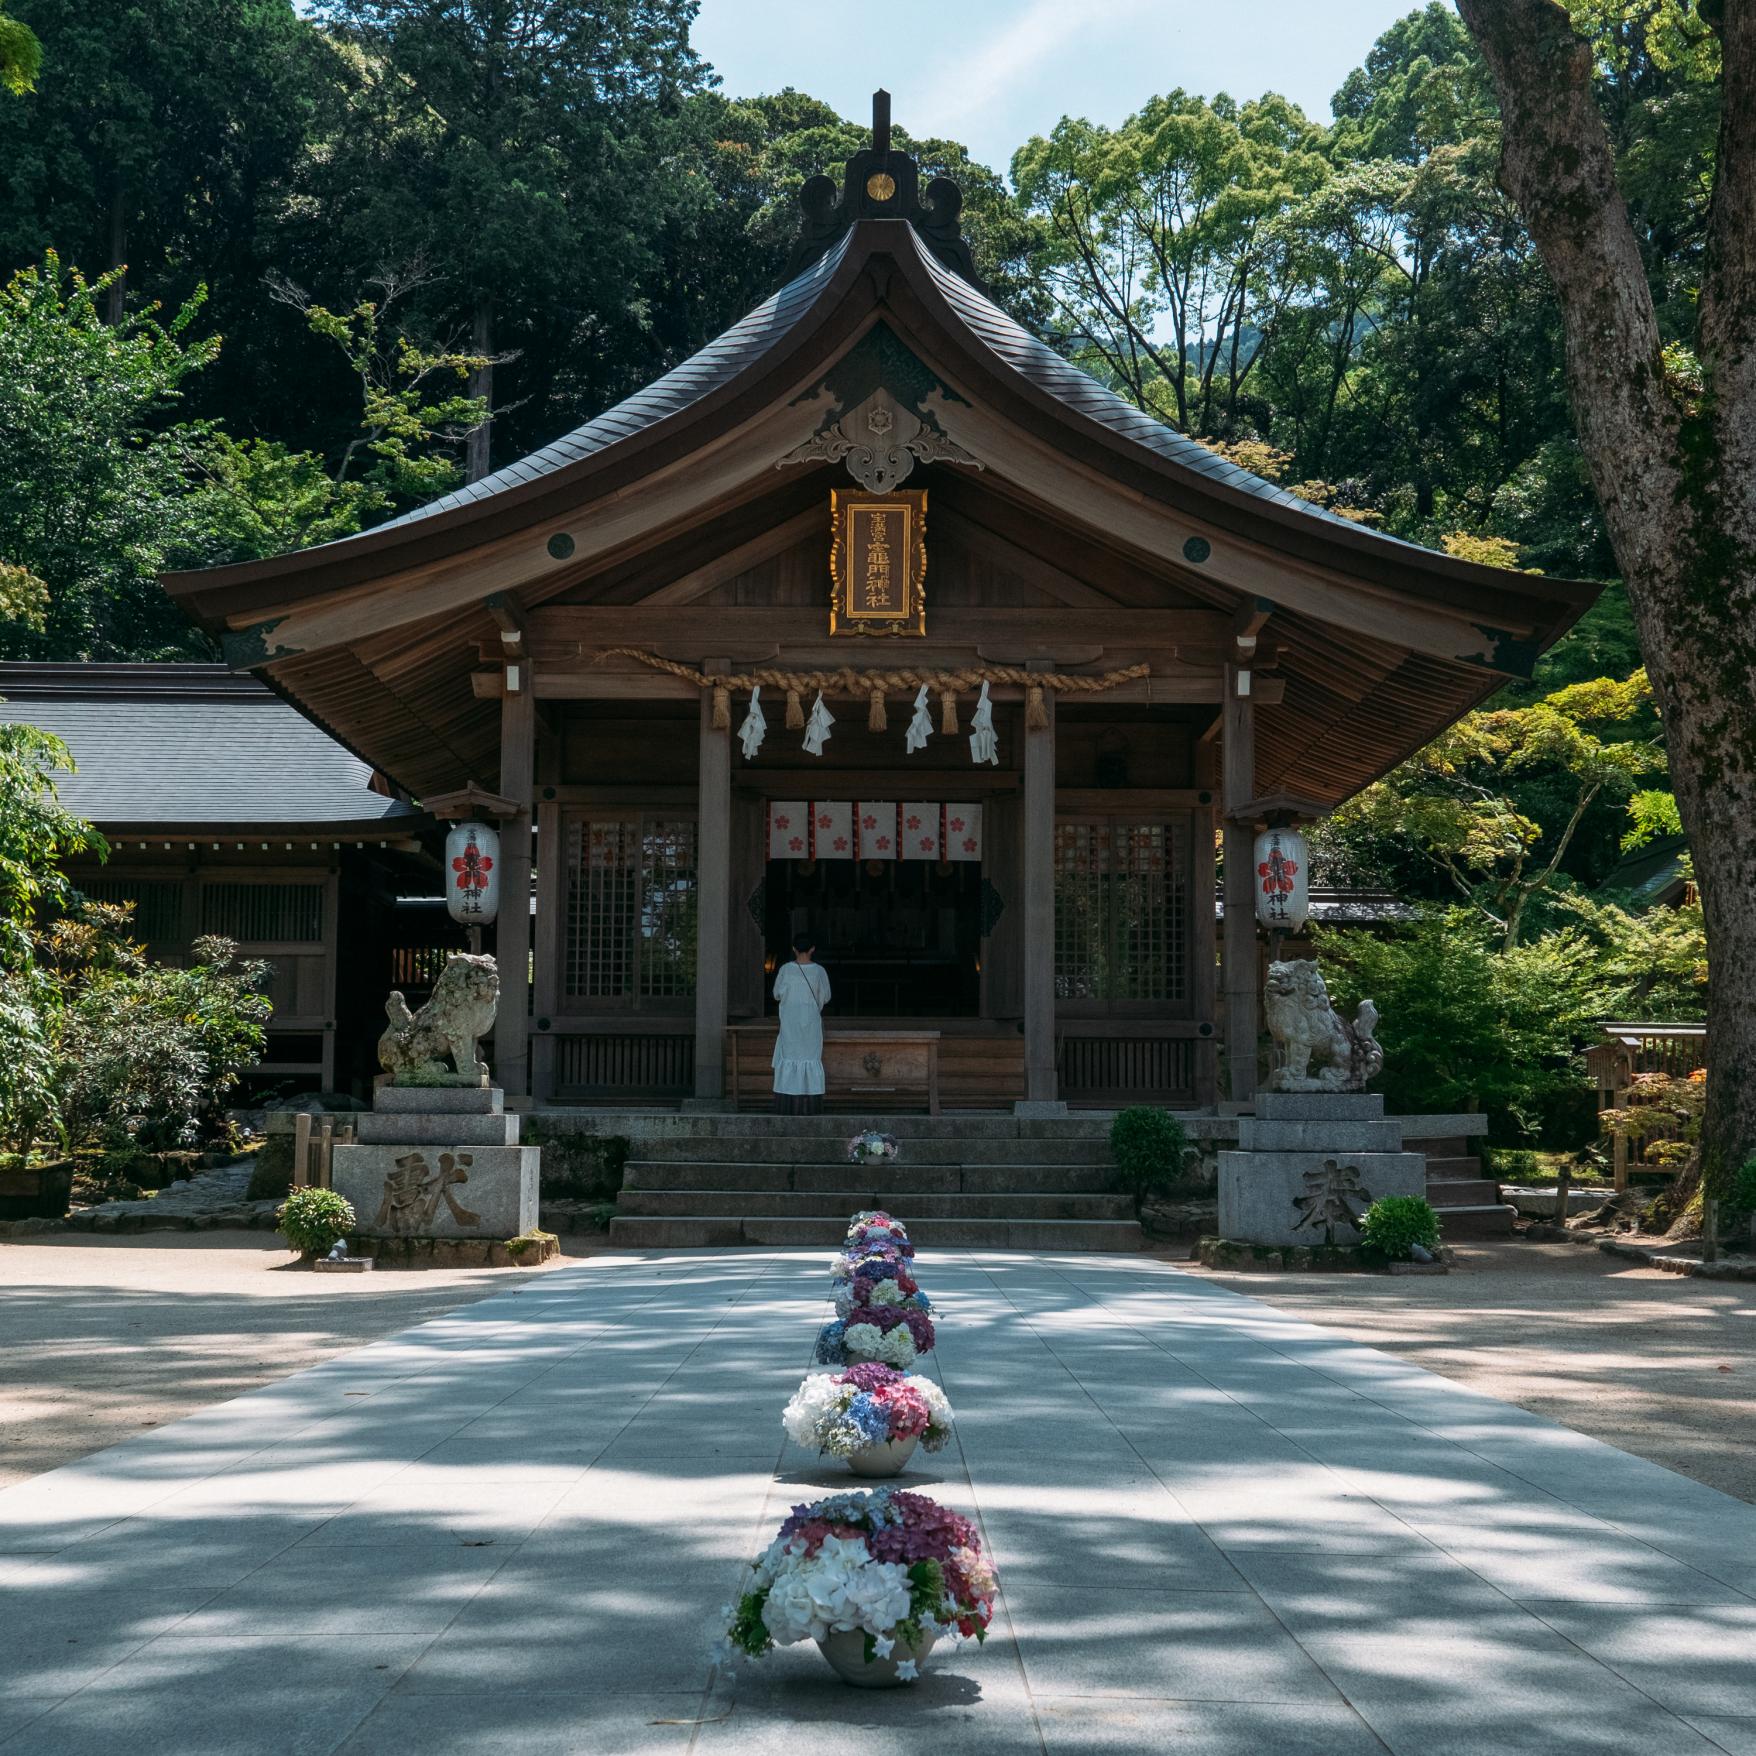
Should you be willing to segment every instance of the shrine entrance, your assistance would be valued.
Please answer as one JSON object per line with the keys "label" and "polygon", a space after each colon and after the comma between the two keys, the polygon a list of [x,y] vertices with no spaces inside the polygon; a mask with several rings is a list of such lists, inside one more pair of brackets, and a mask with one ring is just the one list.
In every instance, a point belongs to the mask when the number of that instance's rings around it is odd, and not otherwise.
{"label": "shrine entrance", "polygon": [[941,863],[922,860],[777,860],[769,862],[765,885],[766,1013],[773,1016],[772,973],[791,957],[791,940],[800,930],[813,933],[833,987],[832,1015],[899,1021],[978,1017],[981,1010],[981,942],[982,870],[978,863]]}

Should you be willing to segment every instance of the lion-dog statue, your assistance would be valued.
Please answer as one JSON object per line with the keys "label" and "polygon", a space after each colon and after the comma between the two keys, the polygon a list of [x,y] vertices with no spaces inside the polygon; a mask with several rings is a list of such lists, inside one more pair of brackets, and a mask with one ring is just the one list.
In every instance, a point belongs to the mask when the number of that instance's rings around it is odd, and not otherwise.
{"label": "lion-dog statue", "polygon": [[[412,1014],[401,991],[391,991],[385,1006],[389,1023],[378,1044],[379,1061],[394,1084],[472,1083],[487,1076],[490,1070],[478,1055],[478,1040],[491,1031],[496,1014],[499,985],[496,961],[492,956],[455,954],[447,962],[428,1001]],[[447,1058],[455,1069],[456,1081],[448,1077]]]}
{"label": "lion-dog statue", "polygon": [[1270,1089],[1289,1092],[1360,1092],[1383,1066],[1383,1051],[1374,1034],[1379,1015],[1370,998],[1362,1001],[1352,1022],[1342,1018],[1332,1004],[1316,961],[1272,961],[1268,970],[1265,994],[1265,1015],[1275,1045],[1277,1065],[1269,1081]]}

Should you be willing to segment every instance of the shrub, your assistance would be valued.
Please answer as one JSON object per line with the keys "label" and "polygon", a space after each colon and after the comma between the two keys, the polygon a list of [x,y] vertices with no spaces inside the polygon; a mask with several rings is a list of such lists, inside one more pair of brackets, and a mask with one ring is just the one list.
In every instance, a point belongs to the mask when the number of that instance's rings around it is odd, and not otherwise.
{"label": "shrub", "polygon": [[1723,1206],[1731,1216],[1746,1219],[1756,1216],[1756,1156],[1745,1162],[1733,1177]]}
{"label": "shrub", "polygon": [[293,1191],[277,1213],[278,1230],[306,1258],[326,1254],[338,1240],[346,1237],[357,1223],[354,1210],[346,1199],[331,1189],[305,1187]]}
{"label": "shrub", "polygon": [[1187,1141],[1182,1124],[1166,1110],[1150,1106],[1136,1106],[1121,1111],[1110,1124],[1109,1145],[1119,1181],[1137,1200],[1170,1187],[1181,1178]]}
{"label": "shrub", "polygon": [[1410,1260],[1414,1246],[1419,1245],[1430,1252],[1436,1250],[1439,1242],[1439,1222],[1437,1213],[1424,1198],[1413,1196],[1389,1196],[1376,1201],[1368,1210],[1360,1223],[1361,1240],[1366,1247],[1392,1261]]}
{"label": "shrub", "polygon": [[5,1044],[0,1056],[0,1153],[28,1158],[33,1144],[56,1131],[60,1113],[54,1086],[55,1063],[45,1017],[30,991],[31,982],[9,978],[0,979],[0,1040]]}
{"label": "shrub", "polygon": [[204,937],[193,944],[194,961],[186,969],[151,964],[129,952],[107,967],[90,968],[76,985],[65,1011],[61,1038],[64,1119],[71,1142],[112,1153],[135,1148],[157,1152],[194,1145],[224,1124],[219,1105],[242,1071],[261,1057],[271,1003],[260,991],[269,967],[261,962],[239,963],[230,941]]}
{"label": "shrub", "polygon": [[245,1199],[252,1201],[274,1199],[287,1196],[292,1188],[294,1139],[290,1134],[269,1135],[255,1154]]}

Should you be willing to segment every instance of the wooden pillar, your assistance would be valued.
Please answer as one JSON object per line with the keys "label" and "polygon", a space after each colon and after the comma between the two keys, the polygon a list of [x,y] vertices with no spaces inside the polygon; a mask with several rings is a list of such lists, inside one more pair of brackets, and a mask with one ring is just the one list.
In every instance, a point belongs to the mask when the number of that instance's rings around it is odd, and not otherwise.
{"label": "wooden pillar", "polygon": [[534,1031],[530,1042],[532,1097],[540,1104],[553,1101],[556,1082],[555,1058],[556,1042],[550,1031],[552,1019],[559,1012],[561,996],[563,853],[559,805],[546,801],[536,806],[536,869],[533,974],[532,982]]}
{"label": "wooden pillar", "polygon": [[[698,749],[697,916],[695,1095],[708,1100],[723,1097],[730,927],[731,849],[731,734],[712,726],[712,691],[701,694]],[[724,669],[729,661],[709,659],[703,669]]]}
{"label": "wooden pillar", "polygon": [[531,1092],[529,1042],[531,930],[531,841],[534,776],[534,698],[528,661],[520,660],[506,664],[506,690],[502,697],[500,792],[522,808],[501,826],[502,881],[496,935],[500,996],[495,1028],[495,1079],[510,1098],[527,1098]]}
{"label": "wooden pillar", "polygon": [[[1046,728],[1024,730],[1022,859],[1023,931],[1020,936],[1023,962],[1022,996],[1025,1033],[1025,1095],[1028,1101],[1052,1101],[1058,1097],[1054,976],[1054,842],[1056,807],[1056,696],[1045,689]],[[1048,669],[1048,665],[1032,664],[1031,669]]]}
{"label": "wooden pillar", "polygon": [[1225,910],[1223,944],[1224,1021],[1229,1098],[1236,1103],[1252,1100],[1256,1092],[1259,964],[1252,877],[1254,825],[1235,816],[1255,795],[1255,731],[1250,669],[1230,663],[1225,668],[1225,697],[1222,709],[1222,810],[1225,874]]}
{"label": "wooden pillar", "polygon": [[1210,806],[1193,811],[1190,896],[1193,900],[1190,924],[1193,981],[1191,994],[1195,1023],[1209,1033],[1194,1039],[1194,1102],[1203,1107],[1213,1106],[1218,1096],[1217,980],[1218,974],[1214,903],[1217,885],[1215,839],[1218,815]]}

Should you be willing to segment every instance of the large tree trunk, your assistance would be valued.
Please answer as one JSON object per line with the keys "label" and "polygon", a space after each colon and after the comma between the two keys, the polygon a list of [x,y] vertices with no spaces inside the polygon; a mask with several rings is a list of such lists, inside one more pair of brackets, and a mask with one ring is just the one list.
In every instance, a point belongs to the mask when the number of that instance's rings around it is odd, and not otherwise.
{"label": "large tree trunk", "polygon": [[1721,28],[1724,63],[1721,132],[1695,343],[1704,381],[1698,386],[1668,373],[1648,281],[1615,174],[1613,148],[1593,90],[1592,56],[1555,0],[1457,0],[1498,87],[1505,134],[1500,179],[1531,232],[1559,297],[1574,422],[1631,599],[1645,660],[1663,717],[1678,806],[1694,852],[1710,950],[1708,1097],[1702,1169],[1711,1193],[1756,1149],[1756,672],[1756,0],[1726,0]]}
{"label": "large tree trunk", "polygon": [[[108,224],[107,269],[117,271],[124,269],[126,244],[126,211],[123,185],[119,174],[112,190]],[[121,325],[124,314],[124,276],[119,272],[106,294],[106,319],[111,326]]]}
{"label": "large tree trunk", "polygon": [[481,423],[468,434],[466,445],[466,477],[469,482],[479,481],[491,472],[491,443],[494,369],[492,361],[492,303],[487,296],[477,299],[473,314],[471,351],[486,362],[471,372],[468,389],[471,396],[482,398],[488,411]]}

